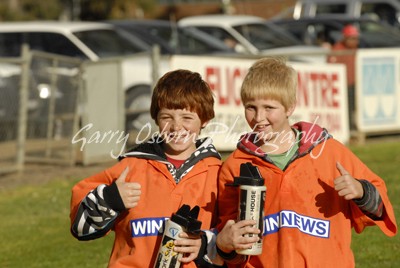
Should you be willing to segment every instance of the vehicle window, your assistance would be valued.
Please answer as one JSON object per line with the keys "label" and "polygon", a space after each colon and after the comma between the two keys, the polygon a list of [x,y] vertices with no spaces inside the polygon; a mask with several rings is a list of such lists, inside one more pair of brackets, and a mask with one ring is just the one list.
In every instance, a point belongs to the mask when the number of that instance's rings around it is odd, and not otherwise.
{"label": "vehicle window", "polygon": [[346,12],[346,4],[329,4],[319,3],[316,7],[316,15],[327,14],[345,14]]}
{"label": "vehicle window", "polygon": [[222,40],[218,39],[211,35],[205,32],[198,29],[191,27],[186,28],[179,28],[179,36],[178,34],[180,47],[184,54],[204,54],[218,52],[233,52],[233,48],[227,44]]}
{"label": "vehicle window", "polygon": [[[156,37],[162,38],[163,40],[167,40],[171,42],[175,41],[174,40],[174,35],[176,32],[176,28],[168,27],[148,27],[144,29],[153,36]],[[177,44],[172,44],[175,45]]]}
{"label": "vehicle window", "polygon": [[279,24],[280,27],[286,31],[290,31],[295,37],[301,40],[303,39],[303,34],[304,36],[305,29],[307,26],[306,24],[302,23],[294,22],[296,23],[287,23]]}
{"label": "vehicle window", "polygon": [[[183,54],[203,54],[215,52],[220,51],[226,51],[230,50],[222,42],[217,44],[215,39],[215,43],[211,40],[212,36],[202,36],[202,33],[198,32],[194,29],[189,28],[180,30],[178,35],[180,52]],[[208,40],[207,42],[207,38],[209,38]],[[206,35],[206,33],[203,34]]]}
{"label": "vehicle window", "polygon": [[221,41],[225,47],[227,47],[230,51],[230,49],[234,49],[235,45],[237,42],[236,38],[230,34],[230,33],[223,29],[218,27],[206,26],[198,26],[194,27],[190,27],[190,29],[199,30],[207,34],[208,35],[210,35],[216,39]]}
{"label": "vehicle window", "polygon": [[359,26],[361,33],[361,37],[364,41],[367,47],[398,47],[400,43],[400,34],[397,29],[392,29],[388,26],[384,26],[378,23],[372,22],[361,22]]}
{"label": "vehicle window", "polygon": [[21,53],[21,47],[24,42],[23,35],[23,33],[0,33],[0,56],[5,57],[19,57]]}
{"label": "vehicle window", "polygon": [[372,16],[376,16],[379,21],[387,23],[391,25],[395,25],[399,24],[399,22],[397,18],[397,13],[395,8],[389,4],[385,3],[379,4],[381,3],[363,3],[361,9],[361,15],[363,16],[367,15]]}
{"label": "vehicle window", "polygon": [[101,30],[95,30],[75,32],[74,35],[79,39],[98,55],[100,58],[126,55],[133,54],[141,52],[146,51],[146,48],[140,47],[131,41],[128,36],[122,34],[122,32],[111,30],[113,29],[103,29]]}
{"label": "vehicle window", "polygon": [[26,34],[31,49],[67,56],[74,57],[78,57],[82,59],[87,59],[87,56],[74,44],[66,37],[63,34],[44,32],[34,32]]}
{"label": "vehicle window", "polygon": [[219,40],[231,39],[235,39],[232,35],[223,29],[222,28],[205,26],[196,26],[196,28],[200,30],[205,32],[210,35],[213,36]]}
{"label": "vehicle window", "polygon": [[30,49],[67,56],[83,58],[83,59],[87,58],[80,49],[76,47],[73,43],[64,36],[60,34],[55,33],[41,32],[27,33],[29,32],[21,32],[17,33],[0,33],[0,56],[9,57],[19,57],[21,53],[21,47],[24,42],[29,45]]}
{"label": "vehicle window", "polygon": [[158,44],[160,48],[160,52],[163,54],[168,54],[172,53],[168,45],[163,39],[158,36],[155,36],[150,33],[147,26],[139,24],[137,26],[135,23],[131,24],[125,23],[116,23],[111,22],[112,24],[118,28],[123,30],[128,33],[129,33],[130,37],[134,43],[141,43],[140,46],[147,46],[146,50],[150,50],[153,45]]}
{"label": "vehicle window", "polygon": [[[166,43],[170,49],[176,53],[182,53],[182,49],[186,49],[182,46],[185,44],[189,44],[187,39],[191,37],[186,36],[184,32],[180,29],[171,25],[167,27],[163,26],[153,26],[149,25],[147,26],[141,26],[141,30],[144,31],[149,34],[155,39],[152,40],[157,40],[161,39],[163,43]],[[189,47],[185,48],[187,49],[191,50],[190,47]]]}
{"label": "vehicle window", "polygon": [[165,24],[155,25],[137,25],[125,25],[123,26],[125,30],[137,36],[141,36],[141,39],[146,41],[149,45],[160,44],[161,52],[169,54],[173,53],[180,54],[203,54],[221,51],[229,51],[229,48],[222,43],[203,32],[192,28],[183,28],[173,24],[163,25]]}
{"label": "vehicle window", "polygon": [[321,46],[322,45],[328,43],[332,45],[341,38],[341,31],[342,25],[334,22],[327,24],[315,22],[297,21],[292,22],[279,24],[280,27],[290,32],[303,42],[304,44]]}
{"label": "vehicle window", "polygon": [[276,32],[265,24],[250,24],[246,25],[240,25],[233,28],[242,35],[252,44],[260,50],[298,45],[300,44],[295,41],[290,39],[286,36],[281,34],[277,31]]}
{"label": "vehicle window", "polygon": [[319,30],[317,34],[317,45],[321,45],[321,42],[327,42],[331,44],[332,45],[336,43],[339,39],[341,35],[341,28],[340,24],[333,23],[331,24],[321,24],[317,26]]}

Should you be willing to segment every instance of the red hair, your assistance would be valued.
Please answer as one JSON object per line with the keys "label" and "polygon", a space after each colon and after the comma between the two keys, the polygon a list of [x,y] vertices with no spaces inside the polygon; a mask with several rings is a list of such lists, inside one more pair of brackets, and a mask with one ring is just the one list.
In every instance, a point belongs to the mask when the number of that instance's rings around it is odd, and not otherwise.
{"label": "red hair", "polygon": [[202,123],[204,123],[214,118],[214,98],[211,90],[208,84],[202,78],[199,73],[181,69],[171,71],[163,75],[158,81],[153,92],[150,111],[152,117],[156,122],[159,111],[164,108],[169,109],[186,109],[191,111],[197,113]]}

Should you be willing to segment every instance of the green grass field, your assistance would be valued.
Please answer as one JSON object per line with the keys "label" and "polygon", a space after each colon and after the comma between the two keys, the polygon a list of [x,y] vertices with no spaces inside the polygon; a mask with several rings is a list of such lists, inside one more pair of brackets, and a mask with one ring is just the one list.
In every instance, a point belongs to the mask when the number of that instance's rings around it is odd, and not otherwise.
{"label": "green grass field", "polygon": [[[69,204],[71,188],[79,178],[75,180],[63,180],[55,178],[51,183],[38,186],[25,186],[2,192],[0,196],[0,212],[1,216],[0,227],[0,267],[4,268],[39,267],[60,268],[65,267],[69,268],[74,267],[106,267],[113,240],[112,234],[104,238],[88,242],[79,242],[69,234]],[[385,179],[391,201],[394,207],[398,224],[400,220],[400,174],[398,170],[400,163],[400,142],[384,142],[371,144],[361,147],[352,147],[353,151],[376,173]],[[357,267],[373,268],[400,267],[400,242],[399,235],[389,239],[376,227],[369,227],[360,235],[354,233],[353,246]]]}

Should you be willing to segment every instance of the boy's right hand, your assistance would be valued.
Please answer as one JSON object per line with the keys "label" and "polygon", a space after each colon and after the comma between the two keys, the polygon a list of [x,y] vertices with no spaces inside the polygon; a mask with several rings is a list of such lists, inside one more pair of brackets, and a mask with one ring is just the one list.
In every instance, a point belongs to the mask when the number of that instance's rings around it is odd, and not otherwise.
{"label": "boy's right hand", "polygon": [[[219,249],[227,253],[231,252],[235,250],[246,249],[251,248],[252,245],[259,240],[258,234],[261,232],[258,228],[254,227],[257,223],[256,221],[252,220],[243,220],[235,223],[234,219],[226,222],[226,223],[223,229],[218,234],[216,239],[216,243]],[[257,234],[251,237],[243,236],[246,234]]]}
{"label": "boy's right hand", "polygon": [[126,182],[125,180],[129,171],[129,167],[126,167],[124,171],[121,174],[116,181],[116,184],[120,195],[126,209],[133,208],[137,205],[140,198],[141,192],[141,186],[139,183],[133,182]]}

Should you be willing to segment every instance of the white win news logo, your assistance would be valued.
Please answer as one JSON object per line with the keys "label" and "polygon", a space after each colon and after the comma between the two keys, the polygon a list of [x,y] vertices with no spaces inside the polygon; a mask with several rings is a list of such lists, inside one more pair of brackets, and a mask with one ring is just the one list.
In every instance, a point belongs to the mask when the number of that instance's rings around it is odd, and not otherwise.
{"label": "white win news logo", "polygon": [[130,222],[131,232],[131,236],[134,237],[155,236],[162,235],[164,231],[165,223],[165,221],[169,219],[165,217],[161,217],[157,218],[144,218],[132,220]]}

